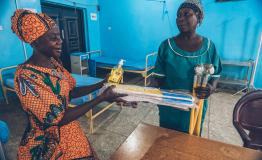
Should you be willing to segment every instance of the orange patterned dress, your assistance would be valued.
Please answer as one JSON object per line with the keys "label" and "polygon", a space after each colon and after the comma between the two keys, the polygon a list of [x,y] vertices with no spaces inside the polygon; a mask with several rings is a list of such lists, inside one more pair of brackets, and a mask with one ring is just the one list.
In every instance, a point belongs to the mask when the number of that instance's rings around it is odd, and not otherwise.
{"label": "orange patterned dress", "polygon": [[22,106],[28,117],[29,122],[21,141],[18,151],[18,160],[50,160],[55,160],[57,159],[62,160],[68,160],[81,158],[90,159],[94,159],[92,150],[87,138],[82,130],[78,121],[74,121],[66,125],[60,127],[58,125],[64,115],[69,103],[69,93],[75,86],[75,81],[68,71],[62,67],[59,63],[54,60],[51,61],[56,65],[56,69],[44,68],[29,64],[22,64],[17,69],[15,77],[15,90],[21,102]]}

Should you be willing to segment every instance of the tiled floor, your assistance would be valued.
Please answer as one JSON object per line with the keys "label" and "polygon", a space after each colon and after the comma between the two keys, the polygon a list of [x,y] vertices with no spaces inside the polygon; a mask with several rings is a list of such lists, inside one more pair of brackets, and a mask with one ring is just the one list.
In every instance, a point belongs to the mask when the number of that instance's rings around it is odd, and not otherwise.
{"label": "tiled floor", "polygon": [[[95,134],[90,134],[88,129],[89,125],[84,116],[79,119],[84,130],[101,160],[107,160],[114,151],[120,146],[136,127],[141,122],[147,123],[158,126],[159,124],[158,108],[154,104],[144,103],[139,103],[137,108],[120,107],[116,105],[111,108],[95,120]],[[210,106],[206,116],[203,132],[203,137],[227,143],[238,145],[242,145],[242,142],[238,134],[232,124],[232,114],[233,108],[236,102],[241,96],[230,96],[232,94],[220,92],[212,95],[210,99]],[[0,105],[0,119],[6,121],[10,127],[11,133],[10,140],[5,147],[6,149],[8,160],[15,160],[16,158],[17,147],[27,122],[25,117],[18,102],[14,101],[9,105]],[[101,105],[96,108],[98,109],[106,104],[101,104]]]}

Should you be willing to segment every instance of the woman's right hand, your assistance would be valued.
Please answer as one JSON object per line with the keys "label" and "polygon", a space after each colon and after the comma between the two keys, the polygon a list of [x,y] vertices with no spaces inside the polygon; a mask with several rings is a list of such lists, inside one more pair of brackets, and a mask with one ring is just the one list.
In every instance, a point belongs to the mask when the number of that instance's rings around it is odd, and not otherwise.
{"label": "woman's right hand", "polygon": [[122,94],[114,92],[113,89],[116,87],[114,86],[109,86],[109,87],[105,89],[103,93],[100,95],[104,101],[114,102],[113,101],[119,102],[123,102],[125,103],[126,101],[120,98],[128,95],[126,94]]}

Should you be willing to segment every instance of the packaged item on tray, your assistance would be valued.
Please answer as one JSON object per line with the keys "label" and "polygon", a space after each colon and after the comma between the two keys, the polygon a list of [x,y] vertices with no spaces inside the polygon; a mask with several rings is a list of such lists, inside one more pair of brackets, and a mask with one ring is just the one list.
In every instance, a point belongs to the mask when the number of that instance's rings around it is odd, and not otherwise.
{"label": "packaged item on tray", "polygon": [[[185,92],[179,91],[160,90],[160,89],[148,87],[144,87],[133,85],[126,85],[116,84],[114,90],[114,92],[127,94],[128,96],[121,98],[127,101],[146,102],[148,102],[160,105],[169,106],[177,108],[184,110],[189,110],[189,108],[193,108],[197,106],[196,103],[196,99],[190,94]],[[109,86],[111,84],[108,84],[104,86],[105,88]]]}

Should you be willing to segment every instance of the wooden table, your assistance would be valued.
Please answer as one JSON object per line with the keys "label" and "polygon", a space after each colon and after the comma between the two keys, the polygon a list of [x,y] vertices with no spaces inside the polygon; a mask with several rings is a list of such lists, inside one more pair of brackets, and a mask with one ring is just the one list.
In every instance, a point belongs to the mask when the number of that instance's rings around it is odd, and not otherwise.
{"label": "wooden table", "polygon": [[138,126],[134,131],[112,156],[111,159],[114,160],[173,160],[262,160],[262,152],[257,151],[250,149],[232,145],[214,141],[203,138],[198,137],[179,132],[142,123],[138,125]]}

